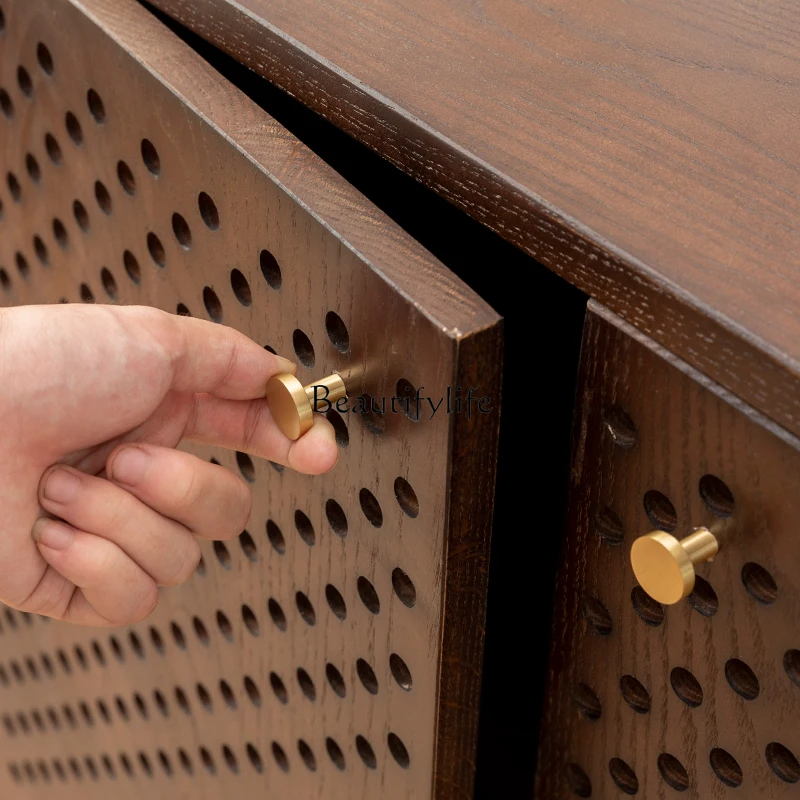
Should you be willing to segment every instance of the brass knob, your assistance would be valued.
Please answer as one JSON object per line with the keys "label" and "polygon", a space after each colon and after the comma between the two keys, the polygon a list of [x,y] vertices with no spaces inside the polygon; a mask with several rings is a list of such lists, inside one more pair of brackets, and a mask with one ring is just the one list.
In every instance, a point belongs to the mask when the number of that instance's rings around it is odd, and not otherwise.
{"label": "brass knob", "polygon": [[267,381],[266,396],[270,411],[280,430],[291,440],[296,440],[312,427],[314,410],[327,410],[338,400],[347,396],[346,388],[341,376],[335,373],[305,386],[290,372],[274,376]]}
{"label": "brass knob", "polygon": [[631,564],[637,580],[647,594],[660,603],[673,605],[693,592],[695,581],[695,566],[714,557],[720,548],[716,537],[707,528],[701,527],[681,540],[663,531],[654,531],[635,540],[631,549]]}

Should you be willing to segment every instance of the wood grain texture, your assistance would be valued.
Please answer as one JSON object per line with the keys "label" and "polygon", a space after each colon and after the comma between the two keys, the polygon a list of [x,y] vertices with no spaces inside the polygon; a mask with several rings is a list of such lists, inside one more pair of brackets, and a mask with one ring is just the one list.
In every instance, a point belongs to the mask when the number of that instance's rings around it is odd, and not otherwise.
{"label": "wood grain texture", "polygon": [[[615,798],[627,795],[663,800],[677,796],[705,800],[739,797],[770,799],[796,797],[800,766],[791,759],[800,756],[800,552],[797,547],[797,518],[800,511],[800,442],[592,302],[584,338],[573,459],[570,518],[558,588],[536,795],[543,800],[578,797]],[[674,507],[679,538],[701,524],[716,530],[722,544],[717,558],[699,567],[700,582],[690,600],[666,608],[639,597],[628,557],[632,540],[656,527],[652,491],[660,492]],[[706,489],[709,474],[724,482],[733,496],[733,511]],[[630,416],[636,438],[613,436],[620,409]],[[765,569],[775,584],[755,579]],[[793,755],[779,759],[776,742]]]}
{"label": "wood grain texture", "polygon": [[798,259],[800,254],[797,119],[792,99],[800,74],[792,32],[800,21],[794,5],[766,6],[758,0],[665,4],[657,0],[541,3],[506,0],[468,4],[447,0],[381,0],[367,4],[354,0],[154,0],[153,4],[269,79],[556,271],[704,373],[795,433],[800,433],[800,348]]}
{"label": "wood grain texture", "polygon": [[[68,301],[144,304],[215,319],[296,360],[304,382],[339,370],[355,394],[390,398],[408,385],[435,399],[463,383],[493,398],[493,413],[422,415],[418,422],[399,412],[370,417],[344,412],[338,422],[342,458],[334,471],[314,479],[245,455],[193,445],[187,447],[236,471],[253,484],[253,515],[238,542],[202,544],[203,568],[182,588],[165,590],[152,618],[116,633],[84,629],[5,610],[0,619],[1,795],[15,798],[70,797],[253,797],[268,793],[306,798],[448,798],[469,795],[473,772],[499,399],[502,335],[499,317],[458,279],[266,114],[254,105],[133,0],[0,0],[5,25],[0,35],[0,84],[14,110],[0,118],[3,217],[0,221],[0,305]],[[52,75],[40,64],[39,43],[49,49]],[[347,344],[328,316],[334,312],[347,332]]]}

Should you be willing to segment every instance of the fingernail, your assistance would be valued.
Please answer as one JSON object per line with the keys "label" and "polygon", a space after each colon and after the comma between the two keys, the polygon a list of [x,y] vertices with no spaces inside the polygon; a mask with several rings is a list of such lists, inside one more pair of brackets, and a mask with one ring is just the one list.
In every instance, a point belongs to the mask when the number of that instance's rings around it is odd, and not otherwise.
{"label": "fingernail", "polygon": [[275,356],[278,366],[280,373],[290,373],[295,374],[297,369],[296,364],[289,360],[283,357],[279,356]]}
{"label": "fingernail", "polygon": [[147,470],[151,455],[137,446],[130,446],[118,451],[111,463],[111,479],[120,483],[132,486],[139,484],[143,479]]}
{"label": "fingernail", "polygon": [[50,519],[43,518],[38,520],[34,525],[32,532],[33,539],[43,545],[52,549],[61,550],[65,550],[70,544],[73,538],[73,531],[68,527]]}
{"label": "fingernail", "polygon": [[75,473],[62,468],[56,468],[48,476],[43,487],[43,492],[44,498],[53,502],[60,504],[66,504],[70,502],[74,499],[81,487],[81,480]]}

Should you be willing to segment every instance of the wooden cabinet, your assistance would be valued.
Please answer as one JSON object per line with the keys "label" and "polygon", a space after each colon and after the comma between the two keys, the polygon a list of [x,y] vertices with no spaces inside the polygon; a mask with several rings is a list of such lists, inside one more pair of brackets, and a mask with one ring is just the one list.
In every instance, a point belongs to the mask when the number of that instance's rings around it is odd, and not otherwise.
{"label": "wooden cabinet", "polygon": [[[798,489],[800,442],[601,307],[591,303],[585,329],[574,431],[569,517],[558,582],[536,795],[540,798],[594,797],[695,798],[787,798],[796,796],[800,753],[800,549],[797,545]],[[684,536],[700,525],[715,531],[721,547],[717,557],[698,568],[694,592],[679,604],[664,606],[651,599],[635,581],[629,559],[632,540],[656,528]]]}
{"label": "wooden cabinet", "polygon": [[157,611],[144,623],[113,631],[75,627],[6,608],[0,616],[1,796],[6,797],[177,797],[420,798],[462,796],[469,789],[477,724],[493,482],[499,414],[502,334],[498,315],[431,255],[134,1],[2,0],[0,47],[2,202],[0,260],[3,304],[74,302],[144,304],[236,327],[260,344],[296,360],[304,383],[338,370],[351,389],[348,410],[330,412],[342,457],[333,472],[315,479],[239,452],[196,446],[192,450],[235,471],[253,486],[253,514],[237,542],[204,542],[201,567],[185,586],[163,591]]}

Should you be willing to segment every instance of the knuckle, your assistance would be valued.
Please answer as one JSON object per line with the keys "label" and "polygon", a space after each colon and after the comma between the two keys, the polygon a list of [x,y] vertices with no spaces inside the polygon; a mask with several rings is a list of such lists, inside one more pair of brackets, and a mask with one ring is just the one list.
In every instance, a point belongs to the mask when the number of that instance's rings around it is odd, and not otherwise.
{"label": "knuckle", "polygon": [[181,585],[191,578],[195,571],[200,560],[201,552],[198,542],[190,535],[191,542],[187,543],[186,549],[171,575],[166,576],[166,579],[162,581],[162,585],[167,586],[177,586]]}
{"label": "knuckle", "polygon": [[222,505],[229,511],[220,522],[219,528],[215,531],[214,538],[225,539],[232,539],[239,535],[249,522],[252,506],[252,495],[246,484],[235,476],[231,476],[235,479],[228,491],[228,501]]}
{"label": "knuckle", "polygon": [[148,580],[146,588],[144,586],[135,602],[118,617],[113,620],[113,624],[118,625],[125,625],[137,623],[147,618],[157,607],[159,596],[157,587],[154,582]]}
{"label": "knuckle", "polygon": [[172,501],[175,508],[183,510],[191,508],[198,500],[200,489],[196,469],[190,468],[180,472],[180,477],[174,489],[174,493]]}

